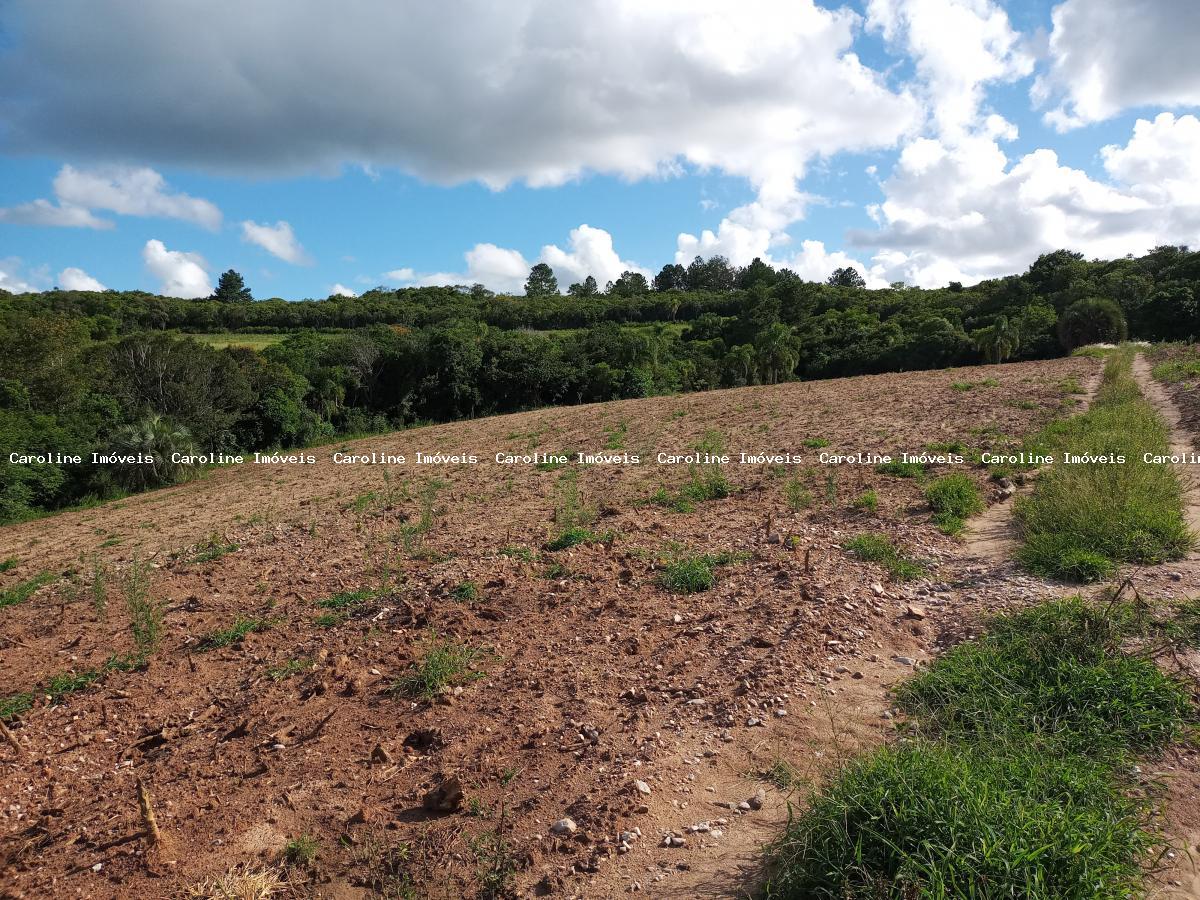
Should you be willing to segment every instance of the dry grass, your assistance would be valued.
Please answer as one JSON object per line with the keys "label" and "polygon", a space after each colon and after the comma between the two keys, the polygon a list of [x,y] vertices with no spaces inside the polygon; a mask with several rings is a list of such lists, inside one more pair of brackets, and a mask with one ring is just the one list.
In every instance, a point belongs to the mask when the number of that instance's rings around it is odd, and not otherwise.
{"label": "dry grass", "polygon": [[280,871],[272,868],[256,869],[246,866],[236,868],[225,874],[188,886],[185,890],[184,896],[193,900],[266,900],[278,894],[285,888],[285,883]]}

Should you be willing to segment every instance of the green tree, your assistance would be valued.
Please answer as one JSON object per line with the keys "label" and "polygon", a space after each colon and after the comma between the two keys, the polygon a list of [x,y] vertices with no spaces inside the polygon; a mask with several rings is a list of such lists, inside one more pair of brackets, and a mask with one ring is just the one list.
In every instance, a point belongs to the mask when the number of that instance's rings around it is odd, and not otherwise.
{"label": "green tree", "polygon": [[194,455],[196,449],[187,430],[177,426],[155,413],[136,423],[122,427],[115,432],[109,444],[113,455],[127,458],[113,466],[114,477],[125,489],[133,491],[173,484],[183,480],[195,466],[173,458],[174,454]]}
{"label": "green tree", "polygon": [[609,284],[606,292],[615,296],[639,296],[650,292],[650,285],[643,274],[631,271],[624,271],[616,281]]}
{"label": "green tree", "polygon": [[537,263],[531,269],[525,284],[525,296],[530,297],[541,297],[558,296],[559,290],[557,280],[551,267],[545,263]]}
{"label": "green tree", "polygon": [[828,284],[834,286],[857,288],[865,288],[866,284],[865,280],[855,267],[840,267],[833,272],[827,280]]}
{"label": "green tree", "polygon": [[977,348],[983,355],[986,362],[993,363],[1002,363],[1009,359],[1019,349],[1021,340],[1020,328],[1016,322],[1012,322],[1005,316],[999,316],[993,325],[977,330],[971,334]]}
{"label": "green tree", "polygon": [[765,383],[773,384],[792,378],[798,360],[798,356],[791,329],[782,323],[777,322],[768,326],[756,335],[754,345],[758,370],[763,374]]}
{"label": "green tree", "polygon": [[234,270],[230,269],[222,274],[219,278],[217,287],[211,299],[219,302],[230,303],[247,303],[253,300],[251,291],[245,284],[242,276]]}
{"label": "green tree", "polygon": [[569,286],[568,291],[568,295],[579,297],[590,297],[598,295],[599,291],[597,281],[592,275],[588,275],[582,283],[574,283]]}
{"label": "green tree", "polygon": [[1093,343],[1118,343],[1126,339],[1128,332],[1126,321],[1118,305],[1111,300],[1100,298],[1086,298],[1071,305],[1063,313],[1058,322],[1059,340],[1067,351]]}
{"label": "green tree", "polygon": [[658,292],[677,291],[683,291],[687,289],[687,270],[680,264],[668,264],[663,266],[659,273],[653,278],[653,289]]}

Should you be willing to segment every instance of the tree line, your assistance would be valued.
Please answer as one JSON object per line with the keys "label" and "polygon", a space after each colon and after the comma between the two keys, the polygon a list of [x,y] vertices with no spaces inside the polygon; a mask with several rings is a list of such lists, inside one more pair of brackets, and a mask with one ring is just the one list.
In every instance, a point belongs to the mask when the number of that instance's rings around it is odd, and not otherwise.
{"label": "tree line", "polygon": [[[535,265],[523,296],[496,294],[479,286],[388,289],[311,301],[255,300],[237,272],[226,272],[211,299],[183,300],[135,292],[0,293],[0,521],[12,521],[73,504],[92,502],[188,477],[189,469],[164,463],[172,452],[232,453],[309,445],[336,437],[541,407],[806,379],[1049,357],[1097,340],[1180,338],[1200,333],[1200,253],[1167,245],[1139,258],[1088,260],[1068,250],[1045,254],[1020,275],[930,290],[899,285],[869,291],[854,269],[840,269],[825,283],[810,282],[759,261],[737,269],[720,257],[664,267],[654,279],[628,272],[601,290],[592,278],[569,286],[564,296],[550,267]],[[89,456],[92,451],[154,456],[157,463],[107,467],[54,462],[12,463],[8,453],[52,451]],[[188,332],[275,331],[284,339],[259,352],[237,347],[216,349]]]}

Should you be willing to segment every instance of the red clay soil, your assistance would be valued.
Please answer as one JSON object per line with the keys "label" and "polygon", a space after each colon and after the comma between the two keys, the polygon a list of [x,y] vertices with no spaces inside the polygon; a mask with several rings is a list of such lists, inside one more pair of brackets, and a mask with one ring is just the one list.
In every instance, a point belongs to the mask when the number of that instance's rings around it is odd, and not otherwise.
{"label": "red clay soil", "polygon": [[[19,561],[0,581],[0,592],[46,571],[56,578],[26,601],[0,610],[0,698],[30,690],[34,707],[8,723],[17,748],[0,740],[0,897],[215,896],[210,880],[233,871],[284,880],[275,896],[366,897],[737,895],[753,887],[760,847],[786,815],[786,794],[763,775],[785,760],[807,778],[893,729],[885,689],[975,617],[981,567],[933,526],[918,483],[861,465],[822,466],[805,440],[821,439],[836,453],[919,451],[932,442],[998,449],[1064,411],[1066,379],[1089,380],[1095,360],[1063,360],[753,388],[534,412],[413,430],[348,444],[354,453],[476,453],[481,463],[386,468],[331,464],[335,446],[314,450],[316,465],[225,467],[192,483],[0,530],[0,557]],[[662,486],[675,490],[689,478],[687,466],[657,467],[653,455],[718,442],[729,452],[798,452],[802,466],[726,465],[732,493],[683,513],[642,502]],[[91,686],[49,702],[48,685],[57,674],[95,670],[134,647],[121,583],[135,559],[150,561],[150,596],[166,605],[164,636],[144,669],[111,672]],[[467,676],[431,702],[389,690],[440,641],[479,651]],[[900,584],[842,549],[849,537],[879,531],[931,569],[928,577]],[[664,561],[673,555],[735,553],[708,591],[679,595],[660,585]],[[642,455],[641,466],[504,467],[489,461],[496,452],[602,451]],[[559,552],[543,550],[573,480],[603,539]],[[222,648],[205,649],[205,638],[248,617],[270,625]],[[360,588],[373,592],[341,619],[318,602]],[[140,780],[163,837],[152,849],[137,797]],[[303,837],[316,840],[315,860],[282,862],[287,844]],[[97,565],[105,567],[104,611],[92,600],[89,580]],[[811,496],[811,507],[794,511],[786,499],[791,478]],[[451,811],[425,809],[423,799],[441,785]],[[934,472],[966,471],[985,484],[980,468],[941,465]],[[853,505],[869,489],[877,493],[876,511]]]}

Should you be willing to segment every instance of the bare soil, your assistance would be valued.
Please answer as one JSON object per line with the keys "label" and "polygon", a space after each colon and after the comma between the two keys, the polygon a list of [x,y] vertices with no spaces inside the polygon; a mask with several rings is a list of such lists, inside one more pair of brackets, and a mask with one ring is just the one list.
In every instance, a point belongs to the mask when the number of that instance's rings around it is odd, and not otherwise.
{"label": "bare soil", "polygon": [[[918,451],[934,441],[996,450],[1069,409],[1062,381],[1095,376],[1095,360],[1068,359],[755,388],[541,411],[413,430],[348,444],[352,452],[477,453],[481,464],[400,467],[334,466],[325,447],[312,466],[230,466],[184,485],[0,530],[0,559],[17,558],[0,591],[46,571],[59,578],[23,603],[0,610],[0,696],[34,689],[35,706],[10,726],[21,753],[0,741],[0,897],[167,897],[230,870],[277,870],[287,842],[306,835],[318,841],[315,862],[285,866],[287,894],[308,897],[484,896],[500,885],[521,896],[742,896],[754,887],[764,843],[776,835],[794,796],[765,775],[786,760],[802,789],[845,756],[880,742],[894,727],[886,689],[918,663],[977,630],[981,614],[1063,592],[933,528],[916,480],[878,474],[872,466],[820,466],[805,439],[828,440],[827,453]],[[725,466],[734,491],[684,514],[642,502],[658,488],[683,485],[688,469],[653,465],[655,452],[685,452],[716,430],[730,452],[803,452],[805,466]],[[45,685],[58,673],[93,669],[134,647],[119,582],[136,558],[152,562],[151,595],[166,603],[165,636],[150,663],[49,703]],[[474,677],[428,702],[388,690],[440,640],[480,650]],[[664,559],[683,550],[739,553],[708,592],[676,595],[659,584]],[[882,532],[931,569],[927,578],[900,583],[844,551],[846,540],[862,532]],[[544,551],[570,470],[605,539],[557,552]],[[504,467],[488,461],[496,451],[600,451],[640,453],[642,466]],[[1138,575],[1155,595],[1200,593],[1200,575],[1189,562]],[[319,600],[365,587],[377,592],[339,623],[321,626]],[[203,650],[204,638],[249,616],[271,625],[223,648]],[[422,798],[456,777],[466,797],[453,811],[427,811]],[[87,579],[97,562],[109,570],[104,613],[68,577]],[[164,841],[149,848],[136,788],[144,783]],[[784,487],[793,475],[811,492],[811,507],[790,509]],[[1171,811],[1171,828],[1193,828],[1198,811],[1181,797]],[[201,562],[195,549],[213,535],[238,550]],[[432,480],[440,482],[424,533],[413,533]],[[874,513],[852,505],[868,489],[879,495]],[[992,499],[999,495],[982,469],[970,469]],[[569,816],[574,834],[553,834],[550,827]],[[1196,784],[1177,777],[1173,793]]]}

